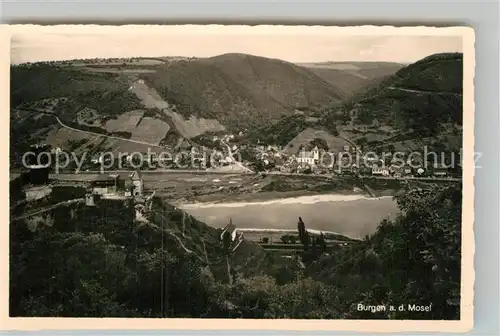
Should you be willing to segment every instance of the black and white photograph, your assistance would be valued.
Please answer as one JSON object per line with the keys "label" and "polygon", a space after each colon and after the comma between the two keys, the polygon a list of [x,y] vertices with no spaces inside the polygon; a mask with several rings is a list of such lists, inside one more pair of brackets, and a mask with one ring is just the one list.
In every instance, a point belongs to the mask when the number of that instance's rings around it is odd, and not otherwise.
{"label": "black and white photograph", "polygon": [[[179,25],[175,26],[11,25],[9,160],[9,318],[165,318],[281,321],[288,320],[377,320],[458,321],[472,317],[473,159],[473,130],[467,128],[473,117],[473,57],[472,30],[433,28],[279,26]],[[465,85],[469,85],[469,103],[465,104]]]}

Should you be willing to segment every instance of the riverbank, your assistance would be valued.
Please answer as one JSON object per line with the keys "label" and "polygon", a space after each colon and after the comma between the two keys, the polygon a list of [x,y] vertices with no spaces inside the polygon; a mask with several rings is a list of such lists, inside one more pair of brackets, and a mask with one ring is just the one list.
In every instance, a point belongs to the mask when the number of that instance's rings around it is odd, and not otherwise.
{"label": "riverbank", "polygon": [[346,202],[360,200],[369,200],[374,201],[386,198],[392,199],[392,196],[375,197],[371,197],[360,194],[354,194],[350,195],[346,194],[318,194],[320,195],[304,196],[276,199],[264,201],[242,202],[226,202],[222,203],[218,202],[182,204],[181,208],[186,209],[214,208],[212,207],[221,208],[230,208],[251,206],[260,205],[274,205],[299,204],[303,205],[308,204],[313,204],[323,202]]}
{"label": "riverbank", "polygon": [[365,195],[334,195],[324,195],[306,196],[265,201],[214,203],[190,203],[177,205],[182,209],[196,218],[215,228],[223,228],[231,221],[238,228],[252,228],[252,230],[276,230],[280,231],[287,230],[297,230],[298,217],[302,218],[308,230],[330,232],[355,239],[361,239],[368,235],[373,234],[382,220],[394,218],[399,212],[398,206],[392,197],[385,197],[371,198]]}
{"label": "riverbank", "polygon": [[[409,182],[403,182],[395,180],[359,179],[353,176],[322,178],[313,175],[299,176],[252,174],[230,174],[208,173],[200,174],[181,172],[155,172],[143,173],[144,188],[148,191],[155,191],[157,195],[162,197],[172,203],[180,204],[199,203],[257,202],[261,202],[307,196],[328,195],[347,195],[379,197],[395,195],[404,183],[418,183],[413,181]],[[50,179],[61,182],[90,182],[101,175],[87,172],[78,174],[51,174]],[[16,175],[11,174],[11,179]]]}

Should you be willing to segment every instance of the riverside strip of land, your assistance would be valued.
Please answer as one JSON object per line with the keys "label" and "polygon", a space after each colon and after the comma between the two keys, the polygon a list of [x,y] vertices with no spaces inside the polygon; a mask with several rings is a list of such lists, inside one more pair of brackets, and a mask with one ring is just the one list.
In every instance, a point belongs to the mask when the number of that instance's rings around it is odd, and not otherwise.
{"label": "riverside strip of land", "polygon": [[[367,178],[360,179],[354,176],[339,177],[318,175],[270,174],[236,174],[176,172],[145,171],[143,177],[145,190],[154,191],[159,196],[213,227],[223,228],[231,219],[238,228],[265,230],[278,230],[282,233],[288,230],[296,230],[298,217],[302,217],[309,229],[334,233],[355,238],[362,238],[366,235],[373,233],[381,220],[395,216],[399,211],[396,203],[392,198],[404,184],[409,183],[423,186],[428,183],[458,183],[449,179],[438,180],[434,179],[428,181],[408,179],[404,180]],[[54,184],[83,185],[99,176],[99,174],[88,173],[52,174],[50,177]]]}

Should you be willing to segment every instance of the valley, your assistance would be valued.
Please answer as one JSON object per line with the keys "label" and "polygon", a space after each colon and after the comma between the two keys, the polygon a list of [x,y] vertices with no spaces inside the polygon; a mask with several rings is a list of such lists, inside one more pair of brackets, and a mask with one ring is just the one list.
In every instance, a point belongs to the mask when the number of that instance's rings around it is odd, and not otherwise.
{"label": "valley", "polygon": [[[390,62],[335,62],[299,63],[241,53],[226,53],[209,57],[150,57],[74,60],[11,65],[10,188],[11,313],[16,316],[264,318],[367,319],[367,312],[356,311],[356,303],[366,299],[392,302],[436,299],[438,308],[429,315],[414,315],[421,319],[456,319],[459,315],[461,206],[462,176],[460,151],[462,146],[462,53],[438,53],[407,65]],[[24,155],[36,149],[48,155],[49,164],[23,162]],[[387,319],[408,319],[409,312],[380,315]]]}

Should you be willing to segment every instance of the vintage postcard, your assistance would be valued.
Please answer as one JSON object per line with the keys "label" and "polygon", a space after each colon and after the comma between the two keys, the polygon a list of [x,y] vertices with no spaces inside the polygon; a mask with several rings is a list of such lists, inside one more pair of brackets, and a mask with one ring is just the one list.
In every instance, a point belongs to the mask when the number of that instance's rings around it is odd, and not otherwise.
{"label": "vintage postcard", "polygon": [[5,149],[9,151],[2,216],[8,224],[3,226],[2,329],[211,329],[389,331],[467,331],[473,327],[474,237],[474,142],[474,30],[464,27],[376,27],[180,25],[175,26],[13,25],[2,27],[2,103],[10,120],[3,124]]}

